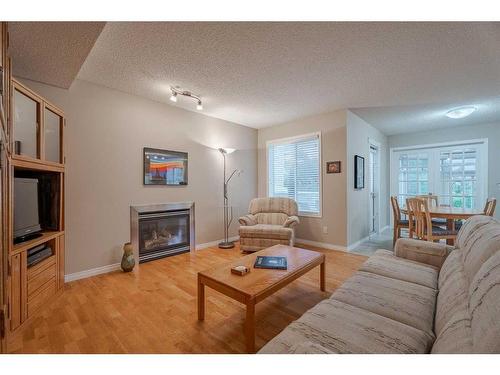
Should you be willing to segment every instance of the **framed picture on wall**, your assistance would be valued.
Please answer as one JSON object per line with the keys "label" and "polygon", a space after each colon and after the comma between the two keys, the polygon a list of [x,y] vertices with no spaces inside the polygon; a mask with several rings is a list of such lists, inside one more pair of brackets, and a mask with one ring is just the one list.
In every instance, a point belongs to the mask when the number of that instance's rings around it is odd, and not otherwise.
{"label": "framed picture on wall", "polygon": [[341,173],[341,161],[333,161],[331,162],[327,162],[327,173]]}
{"label": "framed picture on wall", "polygon": [[357,189],[363,189],[364,187],[365,180],[364,173],[364,167],[365,161],[364,157],[358,156],[360,155],[355,155],[354,158],[354,188]]}
{"label": "framed picture on wall", "polygon": [[188,181],[188,154],[184,152],[173,151],[149,148],[143,148],[143,181],[144,185],[159,185],[178,186],[187,185]]}

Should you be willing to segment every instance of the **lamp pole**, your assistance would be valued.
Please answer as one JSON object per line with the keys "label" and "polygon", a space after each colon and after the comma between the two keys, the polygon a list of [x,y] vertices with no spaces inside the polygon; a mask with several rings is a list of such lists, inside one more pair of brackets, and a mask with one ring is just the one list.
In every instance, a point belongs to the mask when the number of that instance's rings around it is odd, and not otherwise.
{"label": "lamp pole", "polygon": [[219,150],[223,157],[223,194],[224,202],[223,211],[224,233],[224,238],[223,242],[219,243],[219,248],[223,249],[227,249],[234,248],[234,242],[229,241],[229,228],[233,219],[232,207],[229,207],[228,192],[228,186],[229,182],[235,173],[240,173],[239,169],[235,169],[226,181],[226,155],[234,150],[219,148]]}

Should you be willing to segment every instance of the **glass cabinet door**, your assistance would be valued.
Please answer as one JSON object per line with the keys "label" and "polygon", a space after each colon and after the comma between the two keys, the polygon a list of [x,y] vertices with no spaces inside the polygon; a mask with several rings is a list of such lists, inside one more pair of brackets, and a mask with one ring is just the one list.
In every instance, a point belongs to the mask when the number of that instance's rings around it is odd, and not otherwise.
{"label": "glass cabinet door", "polygon": [[61,140],[61,134],[63,123],[63,118],[59,115],[51,110],[47,106],[44,109],[44,150],[45,160],[51,162],[62,163]]}
{"label": "glass cabinet door", "polygon": [[28,157],[37,158],[39,154],[38,146],[39,116],[39,109],[40,103],[24,94],[16,88],[14,91],[14,98],[13,103],[14,107],[13,120],[13,130],[14,152],[19,155],[30,156]]}

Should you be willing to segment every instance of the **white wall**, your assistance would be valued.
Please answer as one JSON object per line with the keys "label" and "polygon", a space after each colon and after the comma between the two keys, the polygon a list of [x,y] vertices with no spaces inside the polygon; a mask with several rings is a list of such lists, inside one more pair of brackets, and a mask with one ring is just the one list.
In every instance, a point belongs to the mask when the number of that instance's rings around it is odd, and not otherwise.
{"label": "white wall", "polygon": [[[196,212],[196,240],[198,244],[221,239],[223,235],[222,216],[222,157],[214,147],[233,147],[239,150],[228,157],[228,169],[241,168],[245,173],[231,181],[232,202],[237,208],[230,235],[237,235],[237,216],[247,210],[250,199],[257,195],[257,130],[106,88],[83,81],[76,81],[68,91],[24,80],[25,84],[64,110],[67,116],[67,126],[65,133],[67,164],[66,189],[66,273],[72,273],[120,262],[123,243],[129,241],[129,205],[194,200]],[[142,147],[149,147],[189,152],[189,185],[182,187],[143,186],[142,181]]]}
{"label": "white wall", "polygon": [[[347,207],[346,196],[346,110],[341,110],[333,112],[314,116],[267,128],[259,129],[258,134],[258,195],[264,197],[267,193],[267,185],[266,141],[321,131],[321,147],[322,153],[321,157],[322,181],[322,218],[300,217],[301,222],[297,229],[296,236],[301,239],[347,247],[346,211]],[[340,160],[342,164],[342,174],[326,174],[326,162]],[[327,233],[323,233],[323,227],[327,228]]]}
{"label": "white wall", "polygon": [[[385,135],[362,119],[350,111],[347,111],[347,221],[348,243],[352,245],[365,238],[369,235],[370,229],[369,223],[370,217],[370,200],[368,182],[369,140],[373,140],[380,144],[379,155],[380,153],[380,209],[379,214],[380,228],[382,229],[389,224],[389,172],[388,141]],[[354,157],[356,154],[365,158],[365,189],[354,190]]]}
{"label": "white wall", "polygon": [[[392,148],[446,142],[488,138],[488,196],[500,200],[500,123],[494,123],[492,124],[482,124],[426,131],[407,134],[395,135],[388,137],[389,147]],[[500,210],[497,205],[495,216],[500,219]]]}

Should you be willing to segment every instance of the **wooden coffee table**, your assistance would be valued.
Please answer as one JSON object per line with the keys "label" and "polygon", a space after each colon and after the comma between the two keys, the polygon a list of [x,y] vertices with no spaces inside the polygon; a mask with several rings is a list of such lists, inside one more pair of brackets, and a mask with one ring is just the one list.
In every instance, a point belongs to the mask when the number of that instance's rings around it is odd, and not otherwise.
{"label": "wooden coffee table", "polygon": [[[309,271],[320,265],[320,290],[325,291],[325,254],[317,252],[283,245],[275,245],[275,246],[256,252],[229,263],[198,273],[198,319],[203,322],[205,315],[205,285],[246,305],[246,315],[245,328],[247,352],[251,353],[255,352],[255,305]],[[253,267],[257,255],[276,256],[287,256],[288,270],[257,269]],[[239,276],[231,273],[231,268],[237,265],[243,265],[248,267],[252,270],[244,276]]]}

